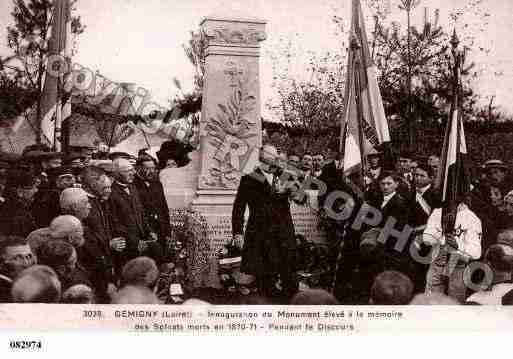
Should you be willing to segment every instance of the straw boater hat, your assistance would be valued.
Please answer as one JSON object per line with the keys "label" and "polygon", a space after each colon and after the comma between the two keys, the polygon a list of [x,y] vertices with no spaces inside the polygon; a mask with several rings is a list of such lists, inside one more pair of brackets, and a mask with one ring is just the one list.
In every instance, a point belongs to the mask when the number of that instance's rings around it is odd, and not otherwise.
{"label": "straw boater hat", "polygon": [[483,166],[484,169],[487,170],[494,168],[499,168],[505,170],[507,170],[508,167],[507,166],[503,161],[497,159],[493,159],[485,162]]}

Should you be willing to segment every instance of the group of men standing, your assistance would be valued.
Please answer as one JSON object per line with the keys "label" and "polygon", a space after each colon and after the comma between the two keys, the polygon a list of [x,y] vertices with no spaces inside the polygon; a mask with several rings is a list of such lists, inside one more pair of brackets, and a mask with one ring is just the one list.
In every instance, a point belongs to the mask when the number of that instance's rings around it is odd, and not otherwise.
{"label": "group of men standing", "polygon": [[[0,220],[1,252],[0,273],[5,278],[12,279],[20,269],[31,264],[21,258],[21,266],[9,265],[12,261],[16,262],[19,258],[11,255],[12,248],[23,244],[40,264],[46,264],[62,274],[60,279],[64,286],[83,283],[92,287],[99,302],[109,302],[108,292],[119,285],[120,272],[124,264],[136,257],[145,256],[152,258],[158,265],[166,261],[166,246],[171,232],[168,208],[160,180],[157,160],[142,150],[137,158],[124,153],[111,153],[108,158],[94,159],[86,155],[64,157],[62,153],[54,153],[43,147],[33,146],[25,150],[21,157],[4,156],[0,172]],[[58,247],[48,243],[56,241],[65,242]]]}
{"label": "group of men standing", "polygon": [[[342,163],[337,157],[325,161],[319,156],[319,165],[309,153],[300,160],[298,156],[279,153],[274,146],[267,145],[262,149],[260,164],[254,172],[243,177],[239,186],[233,210],[233,233],[235,241],[241,243],[244,236],[242,271],[254,275],[261,291],[272,292],[281,287],[280,295],[288,296],[297,290],[297,279],[295,275],[295,233],[289,205],[292,200],[302,204],[305,190],[319,189],[319,214],[331,224],[327,234],[328,244],[331,248],[333,284],[332,289],[342,303],[366,304],[373,280],[380,273],[390,270],[402,272],[412,280],[416,292],[440,292],[448,294],[462,303],[469,292],[463,279],[463,273],[469,262],[480,259],[488,247],[496,242],[498,234],[513,225],[513,206],[508,206],[508,200],[513,200],[513,193],[505,194],[512,185],[506,176],[507,168],[502,161],[492,160],[485,163],[480,174],[473,182],[472,190],[460,199],[455,220],[456,233],[446,233],[442,230],[441,193],[437,179],[441,166],[439,157],[435,155],[425,158],[414,158],[410,153],[400,153],[393,170],[383,169],[381,154],[371,154],[367,159],[368,165],[362,187],[343,174]],[[244,232],[244,211],[249,207],[249,218]],[[492,201],[497,188],[502,194],[500,200]],[[345,211],[349,215],[336,216]],[[448,263],[456,257],[456,263]]]}

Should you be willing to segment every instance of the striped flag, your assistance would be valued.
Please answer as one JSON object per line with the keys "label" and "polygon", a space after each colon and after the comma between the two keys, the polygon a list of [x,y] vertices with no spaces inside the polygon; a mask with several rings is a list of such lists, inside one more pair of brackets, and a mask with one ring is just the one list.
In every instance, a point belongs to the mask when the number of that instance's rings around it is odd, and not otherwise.
{"label": "striped flag", "polygon": [[[49,40],[49,51],[48,64],[45,76],[41,104],[41,123],[42,141],[45,141],[59,149],[60,145],[57,140],[60,136],[60,128],[62,121],[71,115],[71,98],[67,95],[67,100],[62,103],[63,95],[64,69],[70,66],[71,52],[71,9],[69,0],[55,0],[54,3],[51,36]],[[66,61],[66,65],[60,61],[55,61],[56,57]]]}
{"label": "striped flag", "polygon": [[342,127],[341,140],[341,150],[344,154],[344,173],[348,175],[362,170],[363,162],[366,155],[375,151],[377,146],[390,142],[390,135],[380,92],[377,81],[376,69],[370,54],[362,9],[359,0],[352,0],[352,20],[349,51],[346,77],[345,106],[344,122]]}
{"label": "striped flag", "polygon": [[460,72],[458,64],[455,71],[455,85],[454,97],[450,116],[446,128],[442,153],[442,163],[441,170],[439,174],[439,180],[442,198],[442,226],[444,233],[452,232],[454,229],[456,214],[458,205],[463,201],[465,195],[470,192],[470,177],[466,165],[467,149],[462,118],[461,108],[459,102],[459,84]]}

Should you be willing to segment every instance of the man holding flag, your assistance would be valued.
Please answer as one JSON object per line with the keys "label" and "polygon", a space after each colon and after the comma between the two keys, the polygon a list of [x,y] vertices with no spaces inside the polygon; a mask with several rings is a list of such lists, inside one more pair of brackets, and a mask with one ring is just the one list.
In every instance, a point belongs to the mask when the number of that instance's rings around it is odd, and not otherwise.
{"label": "man holding flag", "polygon": [[[352,0],[352,13],[346,78],[344,116],[341,131],[340,153],[343,155],[339,170],[338,166],[332,165],[331,174],[321,174],[321,180],[326,181],[326,177],[330,178],[328,185],[328,198],[330,191],[342,190],[347,193],[355,194],[354,201],[342,201],[335,206],[339,208],[324,208],[327,212],[330,210],[338,212],[343,210],[345,206],[360,206],[364,199],[366,167],[365,159],[369,154],[377,153],[377,149],[383,150],[390,141],[389,129],[380,92],[377,81],[376,68],[371,57],[360,0]],[[337,256],[336,276],[333,280],[333,288],[339,298],[347,300],[346,296],[351,292],[352,271],[359,261],[358,255],[361,232],[349,228],[349,219],[345,221],[338,221],[330,227],[337,230],[333,237],[337,238],[341,248]],[[356,186],[349,186],[343,177],[350,178]],[[320,203],[325,203],[321,198]]]}
{"label": "man holding flag", "polygon": [[463,61],[463,54],[456,50],[459,42],[455,32],[452,39],[453,53],[455,59],[454,80],[454,97],[449,120],[447,124],[442,155],[443,159],[440,174],[440,185],[442,201],[442,207],[434,209],[428,220],[423,236],[423,241],[432,247],[431,258],[434,258],[428,271],[426,282],[426,293],[439,292],[444,293],[463,303],[466,298],[466,288],[463,276],[465,265],[469,260],[475,260],[481,257],[481,245],[482,227],[480,219],[468,208],[468,203],[470,188],[470,179],[466,170],[464,161],[467,151],[463,127],[460,100],[460,71]]}

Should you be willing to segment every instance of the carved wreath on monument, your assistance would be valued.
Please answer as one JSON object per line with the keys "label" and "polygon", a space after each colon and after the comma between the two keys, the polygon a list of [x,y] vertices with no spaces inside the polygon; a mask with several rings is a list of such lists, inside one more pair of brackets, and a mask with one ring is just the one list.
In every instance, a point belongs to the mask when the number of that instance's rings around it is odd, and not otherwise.
{"label": "carved wreath on monument", "polygon": [[235,68],[227,72],[232,78],[232,86],[233,90],[231,95],[226,102],[217,104],[217,110],[215,116],[209,118],[205,130],[207,134],[209,143],[216,148],[213,158],[216,162],[209,170],[209,176],[204,177],[204,183],[208,186],[219,188],[235,188],[240,177],[241,167],[241,158],[247,155],[251,147],[247,140],[258,135],[255,131],[256,124],[254,118],[254,111],[256,107],[256,96],[247,89],[251,87],[246,78],[240,75],[243,73]]}

